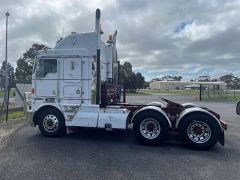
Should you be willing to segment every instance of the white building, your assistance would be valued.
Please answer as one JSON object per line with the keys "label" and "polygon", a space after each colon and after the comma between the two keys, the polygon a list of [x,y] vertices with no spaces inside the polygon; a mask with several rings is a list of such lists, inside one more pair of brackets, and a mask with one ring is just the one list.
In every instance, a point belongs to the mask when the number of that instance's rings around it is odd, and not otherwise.
{"label": "white building", "polygon": [[201,84],[204,89],[211,89],[209,90],[217,89],[221,89],[225,90],[227,85],[225,82],[207,82],[189,81],[153,81],[151,82],[150,83],[150,89],[167,90],[176,90],[181,89],[179,90],[188,89],[199,89],[200,85]]}

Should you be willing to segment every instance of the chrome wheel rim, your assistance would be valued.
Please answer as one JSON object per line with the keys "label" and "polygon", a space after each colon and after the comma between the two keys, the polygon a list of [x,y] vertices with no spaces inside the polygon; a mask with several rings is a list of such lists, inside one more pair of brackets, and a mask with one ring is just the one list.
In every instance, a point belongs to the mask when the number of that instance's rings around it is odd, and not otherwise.
{"label": "chrome wheel rim", "polygon": [[204,122],[200,121],[193,121],[189,126],[187,130],[188,138],[189,136],[190,140],[194,142],[199,144],[207,142],[210,139],[211,135],[211,130],[209,126],[209,125]]}
{"label": "chrome wheel rim", "polygon": [[46,131],[49,132],[54,132],[58,129],[59,123],[58,118],[54,115],[50,115],[52,114],[48,115],[44,118],[43,122],[43,126]]}
{"label": "chrome wheel rim", "polygon": [[154,139],[158,137],[160,133],[161,129],[159,122],[155,119],[151,118],[147,118],[143,120],[140,125],[140,131],[143,136],[144,137],[148,139]]}

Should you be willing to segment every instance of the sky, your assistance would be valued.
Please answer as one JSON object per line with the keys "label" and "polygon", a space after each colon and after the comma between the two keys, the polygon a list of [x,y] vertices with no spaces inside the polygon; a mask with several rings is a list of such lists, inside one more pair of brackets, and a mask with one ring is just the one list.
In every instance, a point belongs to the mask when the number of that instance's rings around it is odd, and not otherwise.
{"label": "sky", "polygon": [[94,30],[95,12],[96,8],[100,8],[102,12],[101,21],[101,26],[104,32],[102,39],[107,40],[108,35],[113,33],[117,28],[118,32],[118,53],[120,62],[123,63],[127,61],[131,63],[135,72],[141,72],[147,81],[167,75],[179,75],[183,76],[185,80],[195,79],[199,76],[208,75],[215,78],[230,73],[240,77],[240,0],[176,0],[172,1],[166,0],[93,0],[51,0],[47,1],[37,0],[0,0],[0,64],[5,58],[5,27],[6,19],[5,14],[7,10],[10,14],[9,19],[8,56],[8,60],[15,68],[17,59],[35,43],[43,44],[49,47],[54,47],[57,40],[68,35],[72,32],[88,32]]}

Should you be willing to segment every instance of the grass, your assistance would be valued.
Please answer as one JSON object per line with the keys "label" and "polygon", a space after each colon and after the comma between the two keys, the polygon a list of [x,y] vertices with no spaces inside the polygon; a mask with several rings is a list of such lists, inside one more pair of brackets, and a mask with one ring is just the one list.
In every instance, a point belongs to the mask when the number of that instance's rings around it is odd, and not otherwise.
{"label": "grass", "polygon": [[[14,95],[14,89],[11,88],[10,91],[9,96],[10,98],[14,97],[13,93]],[[0,91],[0,97],[4,97],[4,91]]]}
{"label": "grass", "polygon": [[226,100],[224,101],[228,100],[232,101],[233,100],[240,100],[240,93],[237,89],[236,91],[230,90],[224,91],[220,90],[217,90],[213,91],[203,91],[203,94],[202,99],[208,101],[216,101],[221,100],[219,101]]}
{"label": "grass", "polygon": [[139,96],[150,95],[150,94],[146,92],[142,92],[136,91],[138,92],[126,92],[126,95],[129,96]]}
{"label": "grass", "polygon": [[171,94],[186,95],[198,95],[199,93],[199,91],[195,90],[160,90],[150,89],[146,89],[148,90],[144,90],[141,92],[148,93],[158,93]]}
{"label": "grass", "polygon": [[18,111],[14,112],[10,112],[8,116],[10,120],[11,119],[16,119],[25,117],[24,111]]}
{"label": "grass", "polygon": [[[8,119],[19,119],[25,117],[25,115],[24,111],[17,111],[13,112],[9,112],[8,115]],[[5,119],[5,115],[2,115],[1,118],[2,120]]]}
{"label": "grass", "polygon": [[222,96],[216,97],[218,96],[212,97],[213,96],[207,97],[208,96],[203,96],[202,99],[204,101],[229,101],[240,100],[240,96],[230,96],[224,97],[226,96]]}

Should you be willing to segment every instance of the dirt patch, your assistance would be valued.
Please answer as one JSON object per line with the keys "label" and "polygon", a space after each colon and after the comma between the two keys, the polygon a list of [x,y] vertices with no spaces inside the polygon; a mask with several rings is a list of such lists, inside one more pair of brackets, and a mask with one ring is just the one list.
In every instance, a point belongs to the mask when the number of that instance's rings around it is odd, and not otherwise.
{"label": "dirt patch", "polygon": [[28,123],[27,122],[25,119],[15,119],[13,120],[9,120],[6,122],[4,121],[0,121],[0,148],[2,148],[5,144],[5,143],[10,135],[14,133],[14,131],[15,131],[19,128]]}

